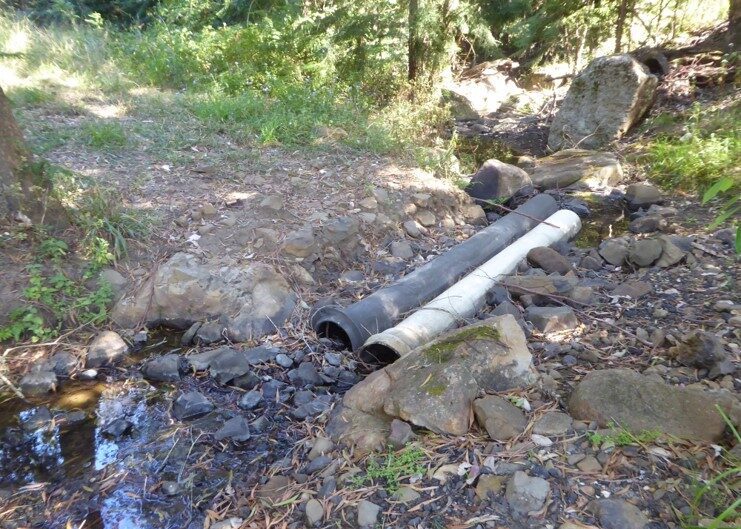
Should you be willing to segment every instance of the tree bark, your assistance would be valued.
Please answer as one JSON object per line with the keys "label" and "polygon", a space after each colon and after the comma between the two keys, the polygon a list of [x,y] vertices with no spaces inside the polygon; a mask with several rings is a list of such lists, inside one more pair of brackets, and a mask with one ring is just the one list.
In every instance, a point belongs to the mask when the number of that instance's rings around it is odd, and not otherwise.
{"label": "tree bark", "polygon": [[408,81],[414,81],[418,78],[421,59],[421,46],[418,31],[419,0],[409,0],[408,15],[408,29],[409,33],[408,42]]}
{"label": "tree bark", "polygon": [[32,197],[32,184],[29,172],[26,167],[30,158],[30,154],[23,138],[21,130],[14,117],[8,99],[0,87],[0,218],[11,216],[28,208],[34,208]]}
{"label": "tree bark", "polygon": [[630,7],[631,0],[620,0],[618,15],[615,28],[615,44],[614,53],[617,54],[621,53],[622,41],[625,25],[625,23]]}
{"label": "tree bark", "polygon": [[741,23],[741,0],[729,0],[729,28],[728,26],[729,43],[731,48],[729,51],[741,52],[741,32],[738,27]]}

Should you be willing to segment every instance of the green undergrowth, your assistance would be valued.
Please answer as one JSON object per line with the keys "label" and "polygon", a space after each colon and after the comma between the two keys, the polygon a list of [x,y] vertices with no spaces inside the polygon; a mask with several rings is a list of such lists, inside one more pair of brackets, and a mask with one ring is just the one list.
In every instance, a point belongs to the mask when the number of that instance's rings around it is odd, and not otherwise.
{"label": "green undergrowth", "polygon": [[736,251],[741,253],[741,227],[738,223],[738,216],[741,211],[741,104],[738,100],[711,109],[696,103],[688,112],[679,115],[659,114],[648,125],[648,129],[667,130],[669,132],[660,132],[648,142],[641,162],[650,179],[666,189],[674,192],[681,191],[699,194],[704,205],[719,205],[719,211],[709,226],[709,230],[728,223],[736,226]]}
{"label": "green undergrowth", "polygon": [[741,178],[737,172],[741,158],[741,103],[735,102],[724,108],[711,109],[695,104],[687,113],[676,116],[663,114],[654,118],[654,127],[673,122],[678,125],[683,123],[683,127],[672,126],[669,133],[661,133],[648,143],[644,166],[652,180],[668,189],[675,190],[702,192],[722,177],[731,176],[735,172],[737,180]]}
{"label": "green undergrowth", "polygon": [[358,488],[372,484],[381,484],[391,494],[399,489],[401,480],[412,476],[425,474],[426,469],[423,463],[425,453],[419,448],[413,445],[407,445],[406,447],[396,452],[389,450],[385,455],[371,458],[367,464],[365,473],[353,477],[351,481],[352,486]]}
{"label": "green undergrowth", "polygon": [[662,432],[658,430],[645,430],[635,433],[621,427],[614,423],[608,425],[610,432],[599,432],[595,431],[586,433],[587,439],[594,448],[599,448],[607,445],[616,446],[620,446],[643,445],[653,443],[662,436]]}
{"label": "green undergrowth", "polygon": [[22,293],[22,304],[10,313],[8,323],[0,328],[0,342],[26,340],[37,342],[54,338],[66,328],[88,324],[99,325],[106,321],[113,296],[111,286],[98,278],[99,272],[126,254],[129,239],[145,237],[152,224],[145,214],[129,212],[122,208],[114,195],[94,185],[90,180],[68,170],[43,162],[37,162],[28,167],[38,188],[53,190],[48,201],[53,203],[47,216],[55,216],[57,222],[70,225],[63,235],[51,235],[60,229],[35,224],[32,228],[19,228],[9,234],[11,241],[3,240],[3,245],[12,245],[30,255],[33,262],[26,267],[27,284]]}
{"label": "green undergrowth", "polygon": [[111,286],[101,280],[94,288],[89,288],[86,284],[110,258],[105,244],[99,246],[81,277],[76,278],[65,271],[64,260],[68,255],[69,247],[65,241],[50,236],[39,241],[35,249],[35,262],[27,266],[28,282],[23,292],[23,305],[11,311],[8,325],[0,327],[0,341],[28,339],[33,343],[56,337],[64,326],[75,326],[85,324],[97,325],[103,323],[107,317],[107,308],[113,297]]}
{"label": "green undergrowth", "polygon": [[[691,511],[689,515],[681,515],[683,529],[737,529],[741,520],[741,499],[738,494],[741,483],[741,461],[730,452],[724,451],[723,460],[726,464],[713,476],[705,480],[696,477],[692,485],[692,499],[690,505]],[[721,407],[716,405],[717,410],[725,422],[732,435],[733,441],[737,446],[741,444],[741,436],[731,420]]]}
{"label": "green undergrowth", "polygon": [[[224,132],[237,142],[310,148],[340,145],[374,153],[405,155],[412,159],[421,153],[420,147],[431,147],[450,116],[431,87],[420,83],[413,92],[404,84],[398,71],[387,71],[388,66],[382,61],[363,68],[362,75],[341,68],[343,62],[323,48],[326,44],[322,35],[304,35],[301,26],[291,27],[288,20],[266,17],[243,27],[177,27],[163,18],[143,28],[120,28],[97,19],[73,19],[64,24],[38,25],[19,15],[0,13],[0,53],[0,68],[12,73],[4,86],[16,107],[22,110],[53,105],[57,110],[91,114],[88,101],[130,101],[133,115],[146,118],[149,109],[141,95],[144,86],[171,95],[165,118],[177,129],[180,115],[192,115],[204,124],[208,134],[223,136]],[[78,132],[61,125],[40,133],[39,148],[44,152],[76,139],[98,150],[112,150],[134,147],[131,134],[114,117],[83,122]],[[37,122],[28,123],[32,141]],[[440,160],[429,161],[432,167]]]}

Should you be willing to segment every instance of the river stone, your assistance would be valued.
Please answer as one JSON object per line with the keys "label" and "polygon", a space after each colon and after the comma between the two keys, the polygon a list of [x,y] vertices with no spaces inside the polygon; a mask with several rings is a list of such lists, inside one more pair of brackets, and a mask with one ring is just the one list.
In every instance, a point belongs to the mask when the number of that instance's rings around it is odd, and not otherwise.
{"label": "river stone", "polygon": [[381,507],[367,500],[362,500],[358,505],[357,523],[360,528],[366,528],[375,527],[378,516],[381,510]]}
{"label": "river stone", "polygon": [[601,499],[599,500],[594,500],[588,504],[587,509],[598,517],[601,529],[643,529],[651,522],[637,507],[623,500],[617,499]]}
{"label": "river stone", "polygon": [[304,228],[290,233],[284,239],[282,247],[282,252],[292,257],[302,259],[308,257],[317,251],[317,245],[312,228]]}
{"label": "river stone", "polygon": [[546,413],[536,421],[533,427],[533,433],[549,437],[560,437],[566,435],[571,428],[573,421],[571,417],[564,413],[556,411],[552,411]]}
{"label": "river stone", "polygon": [[334,246],[341,246],[350,243],[353,245],[357,243],[357,236],[359,229],[359,223],[357,219],[347,216],[343,216],[331,220],[326,223],[322,230],[322,235],[324,239]]}
{"label": "river stone", "polygon": [[504,487],[506,478],[503,476],[499,476],[487,474],[479,477],[475,490],[476,496],[480,501],[486,501],[492,496],[498,496]]}
{"label": "river stone", "polygon": [[658,237],[659,240],[662,246],[662,252],[660,258],[656,261],[655,266],[662,268],[672,266],[680,262],[686,255],[685,251],[675,244],[669,236],[663,235]]}
{"label": "river stone", "polygon": [[198,344],[207,345],[214,343],[224,341],[224,333],[225,329],[224,325],[218,322],[206,322],[201,325],[196,332],[193,341]]}
{"label": "river stone", "polygon": [[390,432],[388,440],[389,444],[396,449],[401,449],[411,440],[413,433],[410,425],[403,421],[396,419],[392,419],[390,427]]}
{"label": "river stone", "polygon": [[652,292],[652,287],[647,281],[626,281],[612,290],[609,295],[614,296],[629,297],[633,299],[638,299]]}
{"label": "river stone", "polygon": [[533,186],[540,189],[552,189],[563,188],[574,184],[591,189],[598,189],[615,186],[621,182],[623,177],[622,167],[616,156],[611,153],[577,149],[566,149],[538,160],[534,168],[529,170]]}
{"label": "river stone", "polygon": [[504,315],[450,332],[424,346],[417,348],[395,362],[372,374],[351,389],[343,399],[344,405],[366,413],[401,419],[412,424],[440,433],[463,435],[468,431],[473,401],[481,391],[502,391],[528,385],[534,380],[532,357],[527,347],[525,335],[513,315]]}
{"label": "river stone", "polygon": [[241,409],[250,410],[254,409],[262,400],[262,394],[260,391],[252,390],[241,396],[238,402],[238,405]]}
{"label": "river stone", "polygon": [[403,223],[403,227],[405,231],[410,237],[414,238],[418,238],[422,236],[422,228],[420,224],[413,220],[408,220]]}
{"label": "river stone", "polygon": [[488,223],[486,213],[480,205],[476,204],[464,204],[460,210],[465,219],[467,223],[474,225],[487,225]]}
{"label": "river stone", "polygon": [[259,486],[256,491],[256,497],[269,507],[284,500],[291,485],[291,480],[286,476],[275,475],[269,478],[265,484]]}
{"label": "river stone", "polygon": [[514,297],[531,296],[534,303],[547,303],[551,301],[550,295],[556,294],[567,297],[578,283],[578,279],[573,276],[560,276],[524,275],[522,276],[508,276],[502,279],[501,283]]}
{"label": "river stone", "polygon": [[600,243],[598,253],[606,262],[614,266],[621,266],[624,262],[628,253],[628,246],[627,242],[621,239],[614,239],[610,240],[607,240]]}
{"label": "river stone", "polygon": [[356,452],[363,453],[386,449],[390,428],[390,419],[382,413],[367,413],[340,403],[334,410],[327,425],[326,432],[333,439],[355,447]]}
{"label": "river stone", "polygon": [[667,355],[675,359],[683,365],[700,369],[707,369],[709,378],[715,378],[720,375],[730,374],[735,371],[734,361],[727,354],[720,339],[708,332],[699,331],[683,338],[679,343],[668,350]]}
{"label": "river stone", "polygon": [[415,215],[416,219],[422,226],[427,227],[433,227],[436,223],[436,218],[434,214],[430,210],[424,209],[419,209]]}
{"label": "river stone", "polygon": [[179,420],[183,420],[192,419],[205,414],[213,410],[214,406],[204,395],[196,391],[189,391],[180,394],[173,404],[173,415]]}
{"label": "river stone", "polygon": [[547,273],[552,273],[565,274],[572,270],[572,266],[566,258],[553,249],[548,247],[543,246],[531,249],[527,254],[528,261],[534,266],[542,269]]}
{"label": "river stone", "polygon": [[230,419],[218,430],[214,434],[214,439],[217,441],[228,439],[238,442],[243,442],[249,440],[251,436],[247,420],[241,416],[237,416]]}
{"label": "river stone", "polygon": [[544,505],[547,498],[550,492],[550,485],[546,480],[539,477],[534,477],[528,476],[524,471],[516,471],[508,481],[505,496],[511,508],[515,513],[524,514],[540,510]]}
{"label": "river stone", "polygon": [[142,372],[145,378],[149,380],[167,382],[174,382],[180,380],[180,363],[181,359],[179,355],[175,354],[167,354],[160,357],[153,358],[147,361],[142,368]]}
{"label": "river stone", "polygon": [[324,515],[324,511],[321,503],[317,499],[311,498],[307,503],[305,507],[305,513],[307,525],[310,527],[313,527],[317,525],[321,522]]}
{"label": "river stone", "polygon": [[52,356],[49,360],[44,363],[42,371],[47,370],[53,371],[58,377],[69,377],[78,365],[78,357],[67,351],[60,351]]}
{"label": "river stone", "polygon": [[244,351],[244,355],[250,365],[254,365],[271,362],[276,359],[277,355],[281,352],[279,348],[264,346],[260,346],[251,348]]}
{"label": "river stone", "polygon": [[660,241],[656,239],[641,239],[635,241],[629,246],[627,258],[628,261],[635,266],[641,268],[648,267],[658,260],[662,253],[662,245]]}
{"label": "river stone", "polygon": [[329,438],[323,437],[318,437],[314,443],[307,457],[311,461],[323,455],[330,453],[334,449],[334,444]]}
{"label": "river stone", "polygon": [[243,342],[274,332],[276,327],[281,325],[292,311],[295,304],[295,297],[284,278],[268,265],[256,263],[245,266],[229,266],[215,258],[203,262],[194,255],[181,252],[174,255],[156,271],[153,278],[140,287],[133,295],[122,298],[113,308],[112,318],[119,326],[131,328],[144,320],[149,327],[162,325],[185,329],[197,321],[219,321],[225,325],[228,339],[237,342]]}
{"label": "river stone", "polygon": [[208,369],[213,361],[214,361],[220,356],[234,350],[231,347],[223,346],[218,348],[186,356],[185,359],[190,368],[196,371],[204,371]]}
{"label": "river stone", "polygon": [[556,307],[543,307],[531,306],[526,309],[525,315],[525,319],[531,322],[536,328],[545,333],[574,329],[578,326],[579,322],[572,308],[564,306]]}
{"label": "river stone", "polygon": [[625,192],[625,198],[629,206],[633,209],[644,208],[654,204],[660,203],[662,200],[661,192],[654,185],[639,183],[628,185]]}
{"label": "river stone", "polygon": [[407,504],[416,502],[421,497],[420,493],[415,490],[411,487],[407,486],[400,486],[392,495],[393,500],[396,501]]}
{"label": "river stone", "polygon": [[471,179],[466,191],[471,197],[483,201],[497,201],[509,199],[522,189],[532,184],[530,176],[521,168],[493,159],[488,159],[479,169]]}
{"label": "river stone", "polygon": [[128,285],[128,280],[116,270],[108,268],[101,271],[98,277],[99,284],[106,284],[110,286],[114,296],[114,300],[118,300],[124,293]]}
{"label": "river stone", "polygon": [[631,221],[628,227],[629,231],[633,233],[640,234],[652,233],[666,226],[666,221],[661,217],[653,215],[647,215],[635,219]]}
{"label": "river stone", "polygon": [[56,390],[57,384],[57,377],[55,373],[51,371],[36,371],[25,374],[20,382],[20,391],[26,396],[40,396]]}
{"label": "river stone", "polygon": [[121,360],[129,351],[129,347],[118,333],[111,331],[101,331],[94,339],[88,348],[86,359],[86,367],[91,368],[99,367],[112,364]]}
{"label": "river stone", "polygon": [[509,401],[501,397],[489,395],[475,400],[473,406],[474,413],[477,423],[486,430],[491,439],[501,441],[506,441],[522,433],[527,426],[528,422],[524,413]]}
{"label": "river stone", "polygon": [[393,241],[390,247],[391,255],[394,257],[406,260],[411,259],[414,255],[413,249],[409,243],[405,241]]}
{"label": "river stone", "polygon": [[236,378],[247,374],[250,370],[250,362],[244,353],[230,348],[220,348],[220,354],[217,355],[210,361],[209,368],[210,375],[220,384],[227,384]]}
{"label": "river stone", "polygon": [[551,125],[548,140],[548,148],[555,152],[565,147],[577,146],[587,149],[599,149],[622,137],[645,113],[652,103],[658,81],[655,75],[650,74],[647,68],[628,54],[621,54],[596,58],[581,72],[575,77]]}
{"label": "river stone", "polygon": [[[570,413],[577,420],[597,422],[600,427],[606,427],[613,422],[635,433],[658,429],[667,434],[684,439],[713,442],[721,440],[726,425],[714,406],[720,400],[705,392],[668,385],[654,378],[644,376],[634,371],[625,369],[610,369],[589,372],[576,387],[571,396],[568,405]],[[728,402],[719,402],[724,406]]]}

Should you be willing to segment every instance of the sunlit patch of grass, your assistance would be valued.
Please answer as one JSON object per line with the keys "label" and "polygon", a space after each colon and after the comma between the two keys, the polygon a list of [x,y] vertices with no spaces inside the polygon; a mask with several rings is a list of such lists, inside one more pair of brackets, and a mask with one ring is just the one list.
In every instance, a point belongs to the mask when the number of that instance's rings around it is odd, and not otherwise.
{"label": "sunlit patch of grass", "polygon": [[125,147],[128,143],[127,135],[123,127],[118,122],[94,122],[86,124],[82,128],[82,135],[88,145],[97,149],[117,149]]}
{"label": "sunlit patch of grass", "polygon": [[[670,134],[663,134],[649,142],[645,155],[641,160],[650,178],[667,189],[690,191],[704,191],[720,178],[738,173],[737,169],[741,161],[741,104],[737,101],[728,108],[709,110],[696,105],[684,118],[685,124],[683,130]],[[662,118],[661,123],[676,123],[678,118]]]}
{"label": "sunlit patch of grass", "polygon": [[19,87],[15,87],[8,91],[7,95],[13,105],[17,107],[38,106],[54,101],[55,96],[51,91],[33,86],[21,86]]}

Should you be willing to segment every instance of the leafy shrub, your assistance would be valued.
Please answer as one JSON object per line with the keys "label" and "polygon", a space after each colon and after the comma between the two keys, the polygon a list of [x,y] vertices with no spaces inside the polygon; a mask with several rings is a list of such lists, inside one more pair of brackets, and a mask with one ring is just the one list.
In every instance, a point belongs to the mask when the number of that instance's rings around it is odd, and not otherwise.
{"label": "leafy shrub", "polygon": [[739,125],[741,117],[741,103],[735,103],[731,108],[709,111],[696,104],[686,119],[686,132],[682,135],[662,135],[649,144],[645,165],[650,177],[660,184],[668,188],[689,191],[703,191],[721,178],[732,175],[741,162],[741,129]]}

